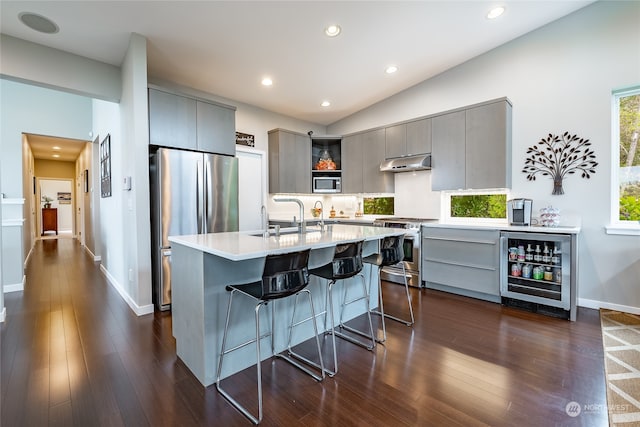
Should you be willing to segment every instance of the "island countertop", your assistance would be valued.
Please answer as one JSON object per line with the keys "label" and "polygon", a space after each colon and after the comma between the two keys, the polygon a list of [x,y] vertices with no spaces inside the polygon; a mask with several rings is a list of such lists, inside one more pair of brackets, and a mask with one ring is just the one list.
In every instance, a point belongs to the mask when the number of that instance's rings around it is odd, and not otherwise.
{"label": "island countertop", "polygon": [[352,225],[333,224],[326,226],[324,231],[312,230],[302,234],[298,233],[282,234],[278,236],[272,235],[266,239],[258,232],[228,232],[178,236],[170,236],[168,241],[233,261],[238,261],[264,257],[268,255],[307,249],[317,249],[335,246],[337,244],[359,241],[379,240],[386,236],[403,235],[407,231],[402,229]]}

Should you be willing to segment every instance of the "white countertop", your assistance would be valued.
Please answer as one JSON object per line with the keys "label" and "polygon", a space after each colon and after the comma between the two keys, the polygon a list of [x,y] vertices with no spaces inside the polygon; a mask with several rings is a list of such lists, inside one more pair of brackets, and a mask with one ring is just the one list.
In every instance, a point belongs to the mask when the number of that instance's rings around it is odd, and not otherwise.
{"label": "white countertop", "polygon": [[[373,224],[373,221],[377,218],[384,217],[384,215],[364,215],[366,216],[358,217],[351,216],[349,217],[333,217],[335,218],[327,217],[324,218],[325,222],[331,223],[338,222],[338,223],[342,221],[352,223],[354,222],[366,224]],[[269,221],[280,222],[293,222],[293,216],[277,215],[269,215]],[[321,217],[313,217],[312,215],[306,216],[305,214],[305,222],[310,222],[315,223],[320,221]]]}
{"label": "white countertop", "polygon": [[401,229],[367,226],[332,224],[324,232],[316,231],[309,231],[304,234],[295,233],[289,234],[282,234],[278,237],[272,235],[268,238],[252,235],[248,232],[229,232],[178,236],[170,236],[168,240],[174,244],[182,245],[231,260],[236,261],[264,257],[268,255],[307,249],[316,249],[330,247],[337,244],[365,240],[378,240],[386,236],[401,235],[405,234],[406,230]]}
{"label": "white countertop", "polygon": [[581,230],[581,226],[562,226],[554,227],[532,226],[515,226],[497,223],[498,224],[484,224],[478,223],[474,224],[454,223],[437,223],[423,223],[422,225],[426,227],[443,228],[468,229],[478,229],[503,231],[526,232],[546,233],[565,234],[579,234]]}

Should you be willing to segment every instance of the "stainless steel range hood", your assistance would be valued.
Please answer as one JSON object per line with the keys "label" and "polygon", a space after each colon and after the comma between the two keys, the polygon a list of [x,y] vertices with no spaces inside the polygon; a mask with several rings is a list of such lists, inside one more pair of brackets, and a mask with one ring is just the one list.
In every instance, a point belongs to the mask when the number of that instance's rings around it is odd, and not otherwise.
{"label": "stainless steel range hood", "polygon": [[404,172],[422,170],[431,170],[431,153],[427,154],[424,154],[391,159],[385,161],[380,164],[380,171],[387,172]]}

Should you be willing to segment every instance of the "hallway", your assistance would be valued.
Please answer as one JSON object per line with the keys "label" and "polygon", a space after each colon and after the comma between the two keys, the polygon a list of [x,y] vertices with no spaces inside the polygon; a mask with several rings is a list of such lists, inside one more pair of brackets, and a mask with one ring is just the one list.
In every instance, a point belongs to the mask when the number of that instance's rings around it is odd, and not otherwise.
{"label": "hallway", "polygon": [[[577,323],[504,308],[499,305],[434,291],[411,289],[417,323],[413,329],[395,322],[388,322],[388,342],[371,353],[343,341],[338,344],[341,373],[318,384],[283,362],[263,362],[265,413],[264,425],[338,425],[345,426],[432,425],[437,426],[460,425],[527,426],[550,425],[607,425],[607,411],[593,411],[571,419],[564,411],[569,401],[606,406],[602,346],[598,311],[580,309]],[[175,356],[175,343],[171,333],[171,316],[165,313],[136,317],[75,239],[39,240],[29,263],[25,291],[6,294],[7,320],[0,325],[1,387],[1,426],[151,426],[251,425],[216,392],[215,386],[204,389]],[[238,387],[245,399],[255,399],[254,370],[240,372],[232,388]],[[404,288],[390,284],[385,286],[385,310],[400,310]]]}

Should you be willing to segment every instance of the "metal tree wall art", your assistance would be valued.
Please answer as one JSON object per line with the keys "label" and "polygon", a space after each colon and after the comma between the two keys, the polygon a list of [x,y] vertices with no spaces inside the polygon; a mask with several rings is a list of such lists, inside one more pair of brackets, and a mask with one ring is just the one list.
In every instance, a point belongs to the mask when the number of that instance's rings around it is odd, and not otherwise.
{"label": "metal tree wall art", "polygon": [[526,158],[522,172],[528,174],[526,178],[530,181],[536,180],[536,174],[553,178],[553,195],[563,195],[563,180],[565,176],[574,174],[580,170],[581,177],[589,179],[591,175],[595,173],[595,167],[599,164],[595,161],[596,156],[588,140],[566,132],[560,136],[550,134],[531,147],[526,152],[531,155]]}

